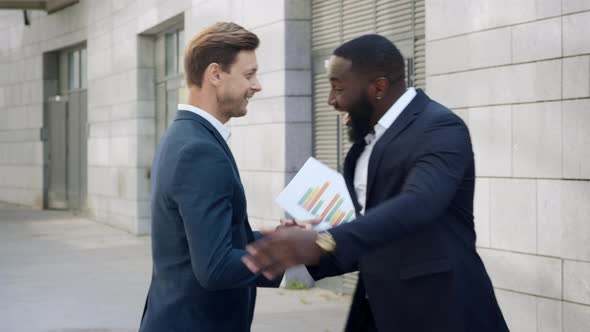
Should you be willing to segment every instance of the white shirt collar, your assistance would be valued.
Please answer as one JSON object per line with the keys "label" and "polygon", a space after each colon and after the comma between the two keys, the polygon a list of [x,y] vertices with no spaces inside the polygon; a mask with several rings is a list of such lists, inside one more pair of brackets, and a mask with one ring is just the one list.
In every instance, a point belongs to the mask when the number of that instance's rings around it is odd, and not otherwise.
{"label": "white shirt collar", "polygon": [[374,127],[374,133],[371,133],[364,137],[367,144],[370,144],[374,139],[378,139],[395,121],[403,111],[409,104],[414,98],[417,94],[415,87],[410,87],[405,91],[403,95],[399,97],[386,113],[380,118],[378,122]]}
{"label": "white shirt collar", "polygon": [[230,131],[227,127],[211,114],[199,108],[192,105],[186,104],[178,104],[178,110],[182,110],[189,111],[198,115],[206,119],[219,133],[224,139],[227,142],[231,135]]}

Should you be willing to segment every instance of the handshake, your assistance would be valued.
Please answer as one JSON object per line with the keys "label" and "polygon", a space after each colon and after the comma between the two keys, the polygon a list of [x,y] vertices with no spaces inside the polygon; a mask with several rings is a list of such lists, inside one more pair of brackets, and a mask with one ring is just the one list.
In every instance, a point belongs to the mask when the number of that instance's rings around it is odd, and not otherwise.
{"label": "handshake", "polygon": [[248,255],[242,257],[242,261],[252,273],[262,273],[267,279],[272,280],[283,274],[287,268],[300,264],[311,265],[318,265],[320,257],[326,252],[317,243],[319,233],[314,230],[314,226],[320,223],[320,220],[297,221],[288,219],[282,219],[279,226],[274,230],[264,230],[260,232],[265,236],[256,241],[249,244],[246,248]]}

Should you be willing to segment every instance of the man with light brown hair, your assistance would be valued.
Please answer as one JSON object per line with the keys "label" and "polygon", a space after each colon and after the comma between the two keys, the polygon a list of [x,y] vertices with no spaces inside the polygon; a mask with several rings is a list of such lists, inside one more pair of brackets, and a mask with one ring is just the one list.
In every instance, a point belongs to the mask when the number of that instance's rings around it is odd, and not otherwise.
{"label": "man with light brown hair", "polygon": [[217,23],[196,35],[188,44],[185,54],[185,74],[189,92],[187,104],[180,104],[178,114],[159,143],[152,167],[151,187],[152,241],[153,273],[140,328],[140,332],[183,331],[250,331],[254,308],[257,286],[278,287],[280,280],[272,283],[262,276],[251,273],[239,260],[245,255],[245,246],[260,236],[258,232],[253,232],[248,222],[245,195],[236,164],[227,143],[230,133],[224,124],[232,118],[245,116],[250,98],[262,89],[256,75],[258,67],[255,52],[259,44],[258,36],[233,23]]}

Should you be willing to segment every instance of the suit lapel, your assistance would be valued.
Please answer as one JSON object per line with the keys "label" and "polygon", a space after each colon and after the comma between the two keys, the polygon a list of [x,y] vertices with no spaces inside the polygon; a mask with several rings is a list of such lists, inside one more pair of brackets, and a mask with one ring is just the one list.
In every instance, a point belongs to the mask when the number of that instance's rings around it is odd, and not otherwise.
{"label": "suit lapel", "polygon": [[230,149],[225,140],[218,131],[211,123],[202,117],[194,113],[189,111],[179,110],[177,113],[176,120],[188,119],[193,120],[199,123],[207,129],[221,146],[229,158],[236,173],[239,179],[240,177],[238,168],[232,153]]}
{"label": "suit lapel", "polygon": [[369,159],[367,185],[367,196],[366,200],[368,205],[371,190],[374,184],[377,170],[388,145],[400,134],[407,128],[409,127],[430,100],[421,89],[417,89],[417,94],[410,103],[376,143]]}
{"label": "suit lapel", "polygon": [[361,154],[366,144],[364,140],[360,140],[355,142],[347,154],[344,165],[344,176],[345,182],[351,197],[357,216],[360,212],[361,208],[358,202],[358,198],[354,186],[354,175],[357,161]]}

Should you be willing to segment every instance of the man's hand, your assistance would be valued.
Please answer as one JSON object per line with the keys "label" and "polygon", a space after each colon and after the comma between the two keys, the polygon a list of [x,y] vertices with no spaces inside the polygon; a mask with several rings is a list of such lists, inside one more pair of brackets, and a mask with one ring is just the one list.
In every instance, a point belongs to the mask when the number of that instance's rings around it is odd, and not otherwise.
{"label": "man's hand", "polygon": [[242,262],[254,273],[262,273],[267,279],[272,280],[283,273],[289,267],[300,264],[313,265],[317,265],[323,253],[322,249],[315,243],[317,236],[317,232],[308,229],[304,229],[297,227],[287,227],[272,231],[262,231],[266,236],[259,240],[252,243],[245,248],[250,255],[242,257]]}
{"label": "man's hand", "polygon": [[280,219],[280,225],[276,227],[275,231],[276,230],[277,230],[290,227],[298,227],[304,229],[312,229],[313,227],[321,222],[321,220],[315,219],[302,221],[298,221],[290,219]]}

